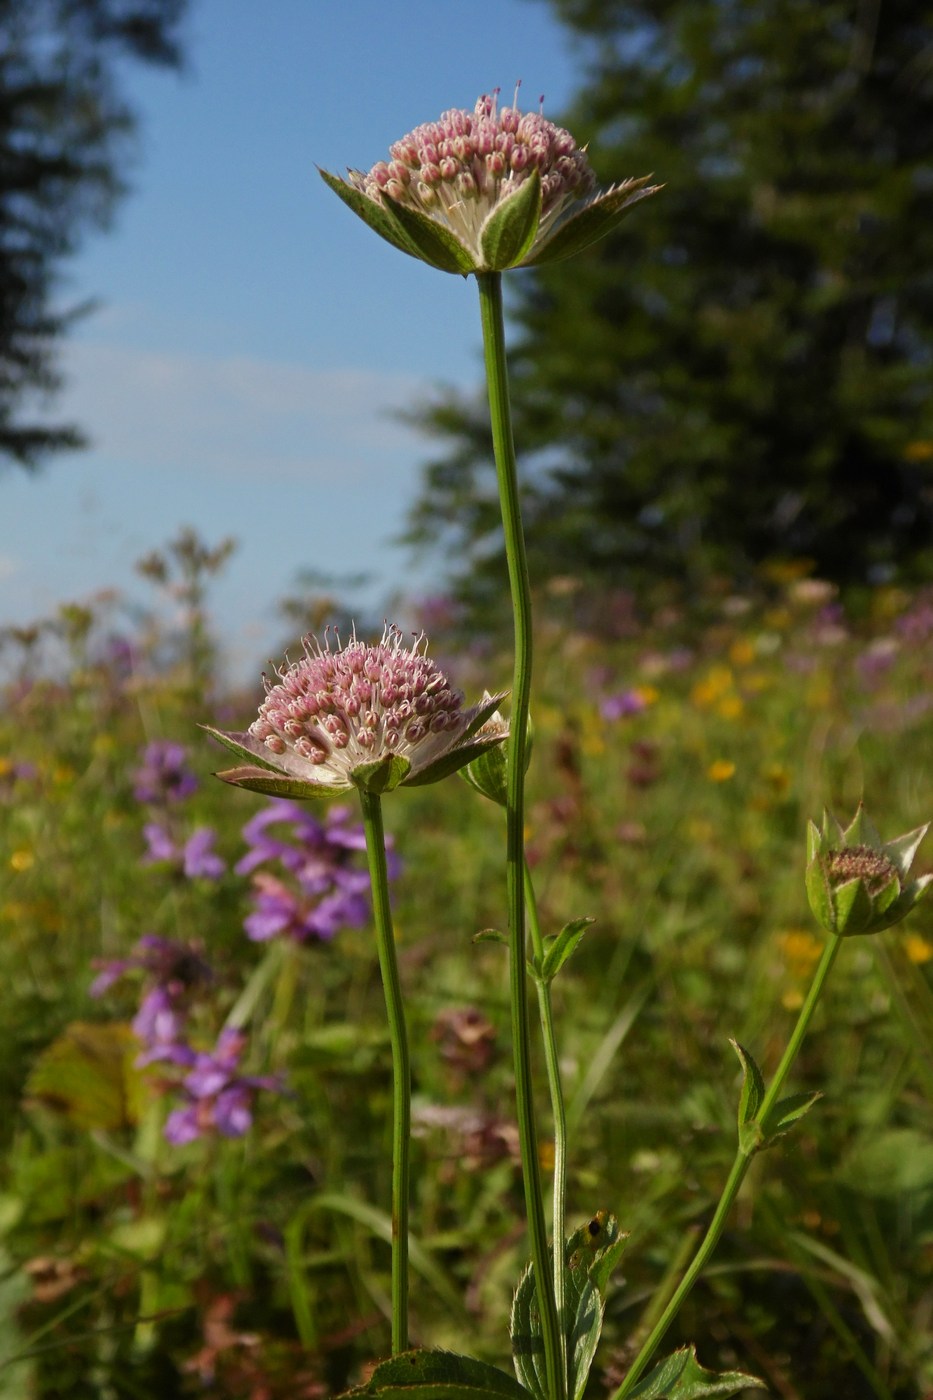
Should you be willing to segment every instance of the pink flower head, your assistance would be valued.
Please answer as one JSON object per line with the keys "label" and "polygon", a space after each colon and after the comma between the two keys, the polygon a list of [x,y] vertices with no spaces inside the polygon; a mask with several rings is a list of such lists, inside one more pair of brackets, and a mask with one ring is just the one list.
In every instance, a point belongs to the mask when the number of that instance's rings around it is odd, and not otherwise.
{"label": "pink flower head", "polygon": [[426,640],[420,635],[407,647],[398,628],[387,626],[379,643],[369,646],[353,636],[349,644],[332,649],[328,634],[323,647],[312,637],[305,638],[302,659],[277,671],[277,682],[266,681],[266,698],[248,731],[239,735],[204,728],[248,764],[216,775],[226,782],[272,795],[294,798],[336,795],[356,787],[380,794],[401,784],[424,785],[458,770],[488,748],[503,742],[509,732],[506,723],[487,724],[503,695],[485,696],[481,703],[464,710],[462,694],[452,689],[448,678],[426,654]]}
{"label": "pink flower head", "polygon": [[390,147],[390,161],[379,161],[366,173],[352,169],[346,182],[322,170],[324,181],[379,234],[400,249],[440,269],[461,274],[490,272],[564,258],[606,234],[631,205],[655,191],[646,187],[649,177],[628,180],[600,194],[586,155],[569,132],[546,119],[541,111],[522,113],[516,103],[499,109],[497,91],[479,98],[473,111],[450,109],[435,122],[423,123]]}

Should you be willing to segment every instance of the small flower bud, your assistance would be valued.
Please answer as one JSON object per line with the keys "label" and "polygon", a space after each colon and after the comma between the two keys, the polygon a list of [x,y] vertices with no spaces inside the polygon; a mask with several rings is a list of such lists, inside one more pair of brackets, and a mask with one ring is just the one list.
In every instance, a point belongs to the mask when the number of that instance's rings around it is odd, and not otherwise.
{"label": "small flower bud", "polygon": [[806,886],[812,912],[824,929],[839,936],[875,933],[900,921],[913,907],[933,877],[927,874],[911,881],[907,875],[928,824],[884,844],[861,806],[846,830],[829,813],[824,814],[822,830],[813,822],[809,823]]}

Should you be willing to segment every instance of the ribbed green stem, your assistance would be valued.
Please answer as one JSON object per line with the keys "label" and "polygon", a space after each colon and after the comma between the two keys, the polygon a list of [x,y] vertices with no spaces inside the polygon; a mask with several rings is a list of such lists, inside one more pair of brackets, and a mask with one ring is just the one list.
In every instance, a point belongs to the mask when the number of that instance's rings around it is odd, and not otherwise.
{"label": "ribbed green stem", "polygon": [[510,937],[510,994],[516,1102],[529,1237],[543,1337],[549,1400],[565,1400],[566,1390],[559,1323],[550,1269],[532,1095],[526,974],[524,884],[524,784],[532,670],[532,630],[530,586],[521,517],[505,352],[501,273],[477,274],[488,394],[513,612],[515,652],[508,751],[507,829],[507,897]]}
{"label": "ribbed green stem", "polygon": [[[740,1148],[735,1158],[715,1212],[705,1235],[679,1285],[634,1360],[622,1384],[612,1396],[612,1400],[623,1400],[631,1393],[716,1247],[735,1199],[741,1187],[755,1153],[753,1147],[746,1151]],[[757,1115],[766,1138],[768,1133],[768,1118],[776,1102],[805,1036],[827,977],[842,944],[840,937],[831,934],[790,1039]]]}
{"label": "ribbed green stem", "polygon": [[392,1187],[392,1355],[408,1349],[408,1281],[411,1084],[407,1035],[389,897],[384,831],[380,797],[361,789],[360,793],[365,833],[379,961],[385,997],[393,1068]]}
{"label": "ribbed green stem", "polygon": [[[567,1325],[565,1291],[565,1266],[564,1253],[567,1161],[567,1123],[553,1015],[550,981],[539,981],[538,986],[539,1010],[552,1112],[554,1139],[554,1159],[552,1223],[553,1259],[553,1285],[560,1332],[562,1371],[567,1377]],[[533,953],[539,963],[544,959],[544,946],[532,876],[526,860],[524,870],[525,899]]]}

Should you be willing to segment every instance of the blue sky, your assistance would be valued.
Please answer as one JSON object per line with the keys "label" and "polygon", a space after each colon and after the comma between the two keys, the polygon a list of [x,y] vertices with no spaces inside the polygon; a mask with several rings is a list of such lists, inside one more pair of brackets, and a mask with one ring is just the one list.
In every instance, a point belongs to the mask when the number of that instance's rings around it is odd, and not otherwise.
{"label": "blue sky", "polygon": [[474,283],[427,269],[380,242],[318,180],[314,164],[339,172],[383,158],[390,142],[450,106],[471,107],[479,93],[523,81],[521,103],[557,114],[579,81],[580,61],[543,0],[344,0],[338,5],[315,0],[191,0],[188,71],[179,76],[127,68],[127,87],[142,116],[132,192],[120,207],[112,231],[92,235],[64,272],[62,301],[96,298],[100,305],[74,332],[61,360],[69,383],[56,409],[77,421],[93,440],[90,450],[54,459],[38,478],[4,470],[0,490],[0,625],[47,616],[61,600],[86,599],[105,587],[145,596],[132,562],[190,523],[211,543],[232,534],[240,545],[214,595],[214,613],[235,674],[260,664],[283,636],[275,601],[290,592],[301,569],[373,576],[365,601],[435,581],[409,574],[406,554],[389,543],[401,528],[430,444],[388,416],[441,384],[479,382],[479,327]]}

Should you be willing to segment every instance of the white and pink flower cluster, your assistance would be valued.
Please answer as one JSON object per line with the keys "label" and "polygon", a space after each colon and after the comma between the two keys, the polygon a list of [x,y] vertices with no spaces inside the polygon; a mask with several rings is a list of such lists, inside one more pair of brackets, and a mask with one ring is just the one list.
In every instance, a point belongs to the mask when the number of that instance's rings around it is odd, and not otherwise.
{"label": "white and pink flower cluster", "polygon": [[307,638],[304,659],[280,673],[279,682],[271,686],[249,733],[277,757],[290,751],[311,765],[329,764],[348,771],[382,752],[410,756],[416,753],[422,763],[449,747],[451,738],[467,724],[461,713],[463,695],[452,689],[444,673],[424,654],[421,638],[406,648],[397,629],[387,628],[379,645],[366,645],[355,640],[335,652]]}
{"label": "white and pink flower cluster", "polygon": [[379,203],[383,192],[396,202],[413,207],[433,218],[442,218],[478,256],[481,230],[491,210],[537,171],[541,179],[542,213],[538,231],[539,238],[569,204],[589,195],[597,183],[586,156],[570,133],[547,120],[541,112],[522,113],[516,105],[499,109],[496,94],[480,96],[472,113],[463,109],[448,109],[436,122],[423,123],[390,147],[391,162],[379,161],[366,173],[351,170],[348,181],[365,195]]}

